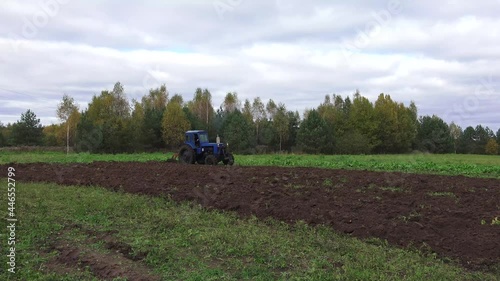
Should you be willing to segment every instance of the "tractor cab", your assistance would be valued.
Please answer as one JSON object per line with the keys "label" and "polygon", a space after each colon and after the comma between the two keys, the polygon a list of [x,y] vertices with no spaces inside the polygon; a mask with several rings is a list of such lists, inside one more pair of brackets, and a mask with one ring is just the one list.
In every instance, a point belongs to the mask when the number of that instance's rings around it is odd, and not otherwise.
{"label": "tractor cab", "polygon": [[204,145],[209,143],[208,136],[208,135],[205,131],[197,130],[195,131],[187,131],[185,135],[185,143],[190,144],[192,148],[196,148],[204,146]]}
{"label": "tractor cab", "polygon": [[234,158],[232,154],[228,152],[226,144],[220,143],[210,143],[209,141],[207,132],[203,130],[190,130],[185,133],[185,142],[182,146],[178,154],[180,162],[194,164],[194,163],[215,165],[219,162],[231,165],[234,163]]}

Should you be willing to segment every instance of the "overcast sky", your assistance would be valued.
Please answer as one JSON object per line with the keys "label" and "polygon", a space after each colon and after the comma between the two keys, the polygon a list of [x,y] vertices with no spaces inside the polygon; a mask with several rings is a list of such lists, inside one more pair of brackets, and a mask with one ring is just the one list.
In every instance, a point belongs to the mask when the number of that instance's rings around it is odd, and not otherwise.
{"label": "overcast sky", "polygon": [[285,103],[290,110],[302,110],[318,106],[327,94],[351,95],[357,89],[372,101],[382,92],[407,105],[414,100],[421,115],[438,115],[448,122],[454,121],[463,127],[480,124],[488,126],[496,132],[500,125],[500,0],[464,1],[418,1],[400,0],[372,1],[290,0],[140,1],[27,0],[23,1],[3,0],[0,5],[0,119],[2,123],[14,122],[30,107],[45,124],[58,123],[55,113],[57,104],[65,93],[73,96],[83,110],[92,97],[119,81],[123,84],[128,98],[140,99],[149,89],[165,83],[171,95],[179,93],[187,100],[191,100],[197,87],[208,88],[212,94],[215,108],[221,104],[226,93],[236,91],[241,100],[259,97]]}

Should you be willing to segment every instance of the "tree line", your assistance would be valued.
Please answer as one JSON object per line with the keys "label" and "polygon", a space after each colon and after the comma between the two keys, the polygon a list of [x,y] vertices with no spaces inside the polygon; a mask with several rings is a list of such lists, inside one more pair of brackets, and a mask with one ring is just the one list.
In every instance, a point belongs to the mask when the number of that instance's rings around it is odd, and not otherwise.
{"label": "tree line", "polygon": [[233,152],[242,154],[269,153],[281,151],[318,154],[344,154],[405,153],[416,151],[435,153],[499,154],[500,128],[495,134],[490,128],[480,125],[463,128],[452,122],[448,124],[438,116],[418,116],[417,107],[413,102],[408,105],[392,100],[391,95],[380,94],[374,103],[356,91],[352,96],[326,95],[323,101],[315,108],[306,110],[302,119],[298,111],[289,111],[284,103],[277,103],[271,99],[265,102],[259,97],[241,102],[236,92],[227,93],[223,103],[217,108],[213,107],[212,96],[208,89],[196,89],[192,100],[186,101],[178,93],[171,97],[165,85],[152,89],[139,100],[128,101],[122,84],[118,81],[111,91],[105,89],[98,95],[94,95],[87,108],[82,111],[77,107],[73,98],[65,94],[57,108],[56,114],[62,123],[42,126],[33,111],[27,110],[16,123],[4,125],[0,122],[0,146],[44,145],[72,147],[76,152],[87,151],[94,153],[112,153],[174,150],[184,141],[184,131],[192,129],[208,131],[212,142],[219,135]]}

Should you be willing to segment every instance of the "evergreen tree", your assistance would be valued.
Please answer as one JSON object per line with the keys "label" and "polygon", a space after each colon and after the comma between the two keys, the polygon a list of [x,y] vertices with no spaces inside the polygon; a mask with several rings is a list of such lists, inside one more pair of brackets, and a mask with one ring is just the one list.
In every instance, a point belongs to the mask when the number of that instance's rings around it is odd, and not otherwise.
{"label": "evergreen tree", "polygon": [[453,139],[449,127],[442,119],[435,115],[431,116],[424,116],[420,118],[416,142],[418,150],[425,151],[432,153],[449,153],[454,150]]}
{"label": "evergreen tree", "polygon": [[485,128],[481,125],[477,125],[475,129],[474,139],[475,143],[475,148],[473,152],[475,154],[485,154],[485,148],[490,138],[494,137],[494,135],[488,127]]}
{"label": "evergreen tree", "polygon": [[227,114],[224,123],[222,127],[222,136],[223,141],[229,144],[229,148],[233,153],[247,154],[255,152],[255,136],[251,125],[249,122],[242,114],[239,110],[235,110],[232,112]]}
{"label": "evergreen tree", "polygon": [[36,118],[36,114],[29,109],[24,113],[22,114],[20,120],[13,125],[12,130],[12,137],[14,145],[29,145],[27,146],[41,145],[43,142],[43,128],[40,123],[40,119]]}
{"label": "evergreen tree", "polygon": [[470,154],[475,153],[476,149],[476,147],[475,130],[472,126],[468,126],[463,132],[459,141],[459,143],[458,152],[464,154]]}
{"label": "evergreen tree", "polygon": [[307,117],[306,117],[302,122],[298,131],[297,136],[297,142],[300,147],[304,152],[309,153],[324,153],[328,149],[327,145],[330,141],[331,134],[329,134],[328,126],[326,122],[320,115],[317,110],[312,110],[308,112]]}

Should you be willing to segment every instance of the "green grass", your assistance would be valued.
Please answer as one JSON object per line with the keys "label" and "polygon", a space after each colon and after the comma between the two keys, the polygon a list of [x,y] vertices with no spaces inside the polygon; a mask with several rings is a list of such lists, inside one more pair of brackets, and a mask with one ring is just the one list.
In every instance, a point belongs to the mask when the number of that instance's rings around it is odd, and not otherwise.
{"label": "green grass", "polygon": [[432,192],[428,193],[429,196],[438,197],[447,197],[456,198],[456,195],[452,192]]}
{"label": "green grass", "polygon": [[0,153],[0,163],[3,164],[12,162],[21,163],[33,163],[37,162],[58,163],[88,163],[98,161],[118,161],[123,162],[138,161],[142,162],[151,161],[164,161],[172,156],[172,153],[149,153],[127,154],[100,154],[78,153],[74,153],[66,154],[62,152],[45,152],[41,151],[35,152],[15,152],[5,151]]}
{"label": "green grass", "polygon": [[[419,154],[391,155],[287,155],[272,154],[274,155],[236,155],[236,165],[251,166],[272,166],[315,167],[341,169],[350,169],[380,171],[398,171],[412,173],[425,173],[449,175],[464,175],[472,177],[481,177],[500,178],[500,157],[485,155],[457,155],[453,154],[441,155]],[[49,162],[70,163],[74,162],[85,163],[96,161],[163,161],[171,157],[172,153],[152,153],[130,154],[90,154],[86,153],[66,155],[60,152],[1,152],[0,157],[0,164],[15,162],[20,163],[43,162]]]}
{"label": "green grass", "polygon": [[243,165],[288,166],[315,167],[341,169],[349,169],[379,171],[396,171],[412,173],[425,173],[449,175],[464,175],[474,177],[485,177],[500,178],[500,157],[496,156],[482,155],[462,155],[450,154],[442,155],[420,154],[405,154],[403,155],[245,155],[236,157],[236,163]]}
{"label": "green grass", "polygon": [[[337,233],[326,227],[312,227],[300,222],[293,226],[273,220],[241,219],[232,213],[205,210],[197,205],[176,203],[166,198],[151,197],[112,192],[99,188],[65,187],[52,184],[31,184],[17,182],[16,209],[18,218],[17,239],[17,274],[6,273],[6,253],[2,252],[0,280],[93,280],[90,270],[74,270],[66,274],[49,272],[44,265],[58,253],[42,254],[56,238],[94,252],[113,254],[97,241],[92,240],[92,233],[111,233],[116,241],[130,245],[134,255],[141,253],[146,257],[140,263],[163,280],[500,280],[499,276],[492,273],[468,272],[450,262],[445,262],[433,256],[391,247],[386,242],[374,239],[365,242]],[[0,241],[6,242],[6,221],[2,219]],[[0,206],[7,206],[6,196],[0,196]]]}
{"label": "green grass", "polygon": [[395,192],[403,192],[403,191],[401,187],[394,187],[388,186],[390,187],[379,187],[380,190]]}

